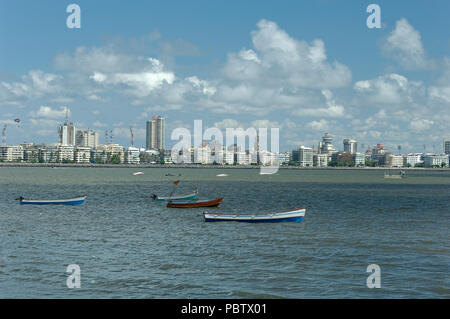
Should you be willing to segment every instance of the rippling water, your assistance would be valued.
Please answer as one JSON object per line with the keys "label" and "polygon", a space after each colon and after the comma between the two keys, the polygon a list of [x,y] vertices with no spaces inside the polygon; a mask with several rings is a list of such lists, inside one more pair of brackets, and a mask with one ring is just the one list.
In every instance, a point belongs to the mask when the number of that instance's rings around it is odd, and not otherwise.
{"label": "rippling water", "polygon": [[[277,175],[259,175],[257,169],[140,169],[145,175],[133,176],[134,169],[86,168],[0,168],[0,298],[392,298],[450,298],[450,251],[449,247],[450,205],[450,172],[414,171],[404,180],[382,180],[383,171],[281,170]],[[210,198],[220,194],[226,198],[216,211],[261,212],[289,209],[305,205],[309,208],[302,223],[257,224],[235,223],[204,223],[202,216],[203,209],[167,209],[163,203],[155,203],[149,198],[152,193],[163,195],[170,193],[175,178],[180,180],[178,194],[188,193],[197,187],[201,198]],[[72,207],[19,205],[14,199],[20,195],[35,198],[64,198],[88,194],[86,204]],[[67,289],[66,266],[77,263],[81,269],[81,289]],[[366,285],[368,264],[378,264],[381,268],[381,289],[369,289]],[[224,171],[228,177],[215,177]],[[177,176],[168,178],[167,172]]]}

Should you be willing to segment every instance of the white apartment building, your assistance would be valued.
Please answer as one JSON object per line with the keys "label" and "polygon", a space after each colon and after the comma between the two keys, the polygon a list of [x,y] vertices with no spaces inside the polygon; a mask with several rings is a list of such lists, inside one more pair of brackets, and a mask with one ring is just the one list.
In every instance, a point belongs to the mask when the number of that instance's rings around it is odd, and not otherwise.
{"label": "white apartment building", "polygon": [[386,161],[385,165],[391,167],[403,167],[403,156],[401,155],[386,154]]}
{"label": "white apartment building", "polygon": [[127,156],[126,163],[129,164],[139,164],[140,162],[140,151],[138,148],[130,146],[127,150]]}
{"label": "white apartment building", "polygon": [[320,167],[327,167],[328,165],[328,154],[324,153],[322,154],[314,154],[313,157],[313,166]]}
{"label": "white apartment building", "polygon": [[99,137],[98,132],[97,132],[90,130],[78,130],[76,131],[75,140],[75,145],[77,146],[95,148],[99,145]]}
{"label": "white apartment building", "polygon": [[0,146],[0,160],[1,160],[5,162],[15,162],[23,160],[24,155],[23,150],[23,148],[19,145],[15,145],[13,146]]}
{"label": "white apartment building", "polygon": [[449,166],[449,155],[445,154],[434,154],[432,155],[428,155],[424,156],[424,166],[426,167],[430,167],[437,166],[441,167],[442,163],[444,163],[446,168],[447,167]]}
{"label": "white apartment building", "polygon": [[365,166],[366,155],[363,153],[357,153],[353,154],[353,160],[355,164],[355,166]]}
{"label": "white apartment building", "polygon": [[291,156],[292,156],[291,152],[282,152],[278,154],[278,158],[280,165],[287,164],[291,161]]}
{"label": "white apartment building", "polygon": [[74,159],[75,163],[79,163],[86,164],[90,163],[91,150],[90,147],[83,147],[79,146],[75,148],[74,157]]}
{"label": "white apartment building", "polygon": [[409,167],[407,166],[414,167],[418,164],[422,164],[423,162],[422,158],[422,154],[418,153],[414,154],[411,153],[403,156],[403,163],[404,167]]}
{"label": "white apartment building", "polygon": [[73,162],[74,160],[74,146],[70,145],[59,145],[57,149],[57,160],[59,163],[64,162]]}
{"label": "white apartment building", "polygon": [[[308,167],[313,166],[313,152],[312,148],[304,146],[300,146],[298,150],[293,151],[293,160],[298,163],[302,167]],[[324,152],[320,154],[329,154]]]}

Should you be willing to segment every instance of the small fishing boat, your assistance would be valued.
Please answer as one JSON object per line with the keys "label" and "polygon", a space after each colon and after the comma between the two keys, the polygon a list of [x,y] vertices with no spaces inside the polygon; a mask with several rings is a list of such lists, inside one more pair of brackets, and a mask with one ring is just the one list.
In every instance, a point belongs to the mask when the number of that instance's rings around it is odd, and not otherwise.
{"label": "small fishing boat", "polygon": [[306,210],[306,207],[280,212],[260,214],[253,214],[241,215],[229,213],[212,213],[204,212],[204,218],[205,222],[231,221],[242,222],[248,222],[252,223],[263,222],[301,222],[305,216]]}
{"label": "small fishing boat", "polygon": [[187,208],[208,207],[217,207],[223,201],[223,197],[212,200],[205,200],[185,201],[172,201],[172,200],[167,203],[167,207],[170,208]]}
{"label": "small fishing boat", "polygon": [[42,200],[30,199],[26,199],[21,196],[21,197],[17,198],[20,202],[21,205],[29,204],[32,205],[79,205],[85,202],[86,196],[82,196],[70,199],[50,200]]}
{"label": "small fishing boat", "polygon": [[156,201],[161,202],[165,201],[178,200],[186,200],[184,201],[194,200],[196,199],[198,194],[198,190],[195,190],[193,193],[185,195],[179,196],[169,196],[165,197],[163,196],[159,196],[155,194],[152,195],[153,200]]}
{"label": "small fishing boat", "polygon": [[219,174],[215,176],[219,177],[225,177],[229,175],[226,174]]}
{"label": "small fishing boat", "polygon": [[133,175],[135,176],[142,175],[145,173],[141,172],[134,172]]}

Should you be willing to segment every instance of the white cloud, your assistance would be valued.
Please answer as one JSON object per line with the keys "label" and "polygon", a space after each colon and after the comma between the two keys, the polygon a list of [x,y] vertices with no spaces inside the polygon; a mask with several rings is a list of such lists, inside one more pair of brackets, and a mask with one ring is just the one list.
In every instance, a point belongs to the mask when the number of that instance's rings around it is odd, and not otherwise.
{"label": "white cloud", "polygon": [[415,119],[410,122],[410,128],[414,130],[421,131],[419,132],[429,129],[434,123],[434,121],[425,119]]}
{"label": "white cloud", "polygon": [[338,118],[349,117],[345,113],[345,108],[341,105],[336,103],[336,102],[331,91],[327,89],[323,89],[321,92],[325,99],[326,107],[306,108],[299,108],[292,113],[296,116],[315,117],[325,117]]}
{"label": "white cloud", "polygon": [[387,56],[391,57],[400,63],[404,67],[408,69],[423,69],[431,67],[433,63],[427,59],[425,51],[422,44],[420,33],[412,27],[406,19],[401,19],[396,22],[396,26],[384,42],[382,47],[383,51]]}
{"label": "white cloud", "polygon": [[410,81],[405,77],[399,74],[391,73],[369,80],[359,81],[354,84],[354,89],[359,95],[365,103],[369,102],[379,104],[387,104],[398,105],[402,103],[411,103],[416,100],[425,96],[426,91],[424,85],[420,82]]}
{"label": "white cloud", "polygon": [[323,40],[317,39],[310,44],[305,41],[295,39],[290,36],[274,22],[263,19],[257,23],[258,29],[252,32],[252,40],[255,50],[242,49],[237,55],[233,53],[229,55],[227,63],[224,68],[224,75],[233,80],[251,80],[260,84],[267,84],[287,87],[318,88],[329,88],[347,86],[351,80],[351,71],[344,65],[337,62],[328,63]]}
{"label": "white cloud", "polygon": [[47,98],[53,100],[59,99],[60,100],[71,100],[64,94],[68,94],[67,90],[63,87],[62,82],[63,78],[59,75],[44,72],[40,70],[32,70],[26,75],[22,76],[22,82],[6,82],[4,81],[0,82],[0,103],[15,105],[17,105],[30,100],[42,98]]}
{"label": "white cloud", "polygon": [[60,119],[66,117],[66,110],[68,115],[69,117],[71,113],[70,111],[71,110],[66,107],[60,107],[60,109],[58,110],[50,108],[52,107],[46,106],[40,106],[39,110],[30,112],[29,115],[34,118]]}
{"label": "white cloud", "polygon": [[322,119],[318,121],[315,120],[311,122],[309,122],[306,126],[311,129],[315,131],[327,131],[329,125],[328,121]]}

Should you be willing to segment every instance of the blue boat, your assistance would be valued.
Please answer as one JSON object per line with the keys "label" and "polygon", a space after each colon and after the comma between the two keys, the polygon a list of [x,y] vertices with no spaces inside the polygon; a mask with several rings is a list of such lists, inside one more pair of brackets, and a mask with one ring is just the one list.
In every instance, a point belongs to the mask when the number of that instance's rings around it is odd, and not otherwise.
{"label": "blue boat", "polygon": [[204,212],[204,218],[205,222],[233,221],[240,222],[258,223],[263,222],[269,223],[280,222],[301,222],[305,215],[306,211],[306,207],[300,208],[282,212],[259,214],[242,215],[227,213],[212,213]]}
{"label": "blue boat", "polygon": [[52,200],[46,200],[26,199],[22,198],[24,197],[19,197],[18,200],[19,200],[21,205],[78,205],[83,204],[87,196],[81,196],[74,198],[70,199]]}

